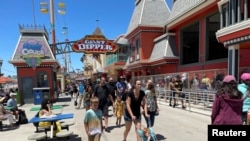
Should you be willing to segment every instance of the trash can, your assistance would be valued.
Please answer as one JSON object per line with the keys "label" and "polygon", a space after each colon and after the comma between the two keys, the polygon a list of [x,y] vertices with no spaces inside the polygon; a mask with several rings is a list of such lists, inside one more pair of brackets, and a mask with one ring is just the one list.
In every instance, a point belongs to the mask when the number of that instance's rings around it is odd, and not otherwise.
{"label": "trash can", "polygon": [[41,90],[33,89],[34,100],[34,104],[37,105],[42,103],[42,91]]}

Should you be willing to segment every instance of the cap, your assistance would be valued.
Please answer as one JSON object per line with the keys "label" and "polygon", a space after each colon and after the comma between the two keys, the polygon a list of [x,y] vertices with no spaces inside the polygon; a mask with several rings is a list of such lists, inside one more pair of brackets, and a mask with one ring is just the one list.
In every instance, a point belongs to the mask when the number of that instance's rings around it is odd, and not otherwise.
{"label": "cap", "polygon": [[100,82],[101,80],[99,78],[95,81]]}
{"label": "cap", "polygon": [[0,97],[0,103],[2,103],[4,101],[5,97]]}
{"label": "cap", "polygon": [[247,80],[250,80],[250,74],[248,73],[243,73],[241,76],[241,80],[245,80],[243,81]]}
{"label": "cap", "polygon": [[120,79],[126,79],[122,76],[120,76]]}
{"label": "cap", "polygon": [[10,97],[15,96],[18,94],[16,93],[10,93]]}
{"label": "cap", "polygon": [[228,83],[232,81],[236,81],[235,77],[231,75],[228,75],[224,77],[223,82],[224,82]]}

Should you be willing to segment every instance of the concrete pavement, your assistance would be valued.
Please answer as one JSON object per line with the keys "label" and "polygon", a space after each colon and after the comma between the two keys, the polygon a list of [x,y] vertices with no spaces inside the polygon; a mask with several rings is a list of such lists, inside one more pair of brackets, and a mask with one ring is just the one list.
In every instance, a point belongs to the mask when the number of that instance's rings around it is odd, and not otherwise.
{"label": "concrete pavement", "polygon": [[[175,108],[168,106],[168,104],[161,102],[159,105],[160,110],[160,114],[156,118],[155,124],[153,128],[157,136],[158,140],[163,141],[207,141],[207,126],[210,122],[210,111],[204,111],[204,114],[200,114],[200,112],[189,112],[191,111],[181,109],[180,106]],[[83,120],[85,109],[75,109],[73,100],[68,96],[63,95],[59,97],[59,101],[54,104],[57,105],[63,105],[62,113],[74,113],[74,119],[66,119],[69,121],[74,121],[75,125],[69,127],[69,129],[75,133],[71,136],[69,141],[87,141],[87,137],[83,125]],[[20,125],[17,129],[9,130],[4,127],[4,131],[0,131],[0,137],[1,141],[28,141],[27,137],[35,132],[35,127],[30,123],[22,125]],[[111,130],[111,133],[104,132],[101,141],[123,141],[123,136],[124,126],[120,128],[115,126],[115,117],[109,117],[109,126]],[[36,112],[30,111],[30,107],[36,106],[33,104],[26,104],[20,107],[20,108],[25,110],[29,119],[33,117]],[[133,126],[128,136],[127,141],[136,141],[135,131]],[[143,126],[146,126],[144,119],[142,121]],[[5,125],[9,121],[4,121]],[[124,124],[124,120],[121,122]],[[110,110],[110,115],[112,112]]]}

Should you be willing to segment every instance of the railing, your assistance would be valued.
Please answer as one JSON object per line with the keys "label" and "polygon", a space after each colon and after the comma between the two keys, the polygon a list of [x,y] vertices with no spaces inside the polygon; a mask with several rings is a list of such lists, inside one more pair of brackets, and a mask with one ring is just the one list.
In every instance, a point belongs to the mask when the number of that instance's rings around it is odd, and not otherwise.
{"label": "railing", "polygon": [[[202,113],[206,112],[207,113],[212,110],[213,102],[215,98],[215,95],[216,91],[200,90],[194,91],[186,90],[181,91],[183,92],[178,92],[185,95],[184,99],[178,96],[180,95],[176,94],[175,95],[177,107],[182,104],[179,102],[183,99],[187,110],[188,110],[191,112],[195,112]],[[172,99],[172,100],[171,104],[173,105],[173,91],[158,87],[156,90],[157,94],[158,104],[169,104],[171,97]]]}

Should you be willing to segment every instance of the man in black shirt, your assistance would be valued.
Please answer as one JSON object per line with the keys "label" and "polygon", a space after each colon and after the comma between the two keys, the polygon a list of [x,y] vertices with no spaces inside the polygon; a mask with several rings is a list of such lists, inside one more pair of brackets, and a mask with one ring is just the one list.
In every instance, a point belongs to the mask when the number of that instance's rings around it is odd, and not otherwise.
{"label": "man in black shirt", "polygon": [[108,126],[108,101],[110,100],[114,106],[114,102],[111,94],[106,84],[106,80],[105,77],[102,77],[100,83],[100,84],[95,87],[94,92],[92,97],[96,96],[99,100],[99,105],[98,110],[99,108],[102,112],[104,119],[105,130],[106,132],[110,132],[111,131],[107,128]]}
{"label": "man in black shirt", "polygon": [[[109,88],[110,94],[111,94],[114,101],[116,100],[116,97],[117,89],[115,85],[115,83],[112,77],[111,78],[110,76],[109,81],[107,84],[108,90]],[[112,104],[112,103],[110,100],[108,102],[110,107]],[[113,106],[113,113],[114,115],[114,110],[115,110]]]}

